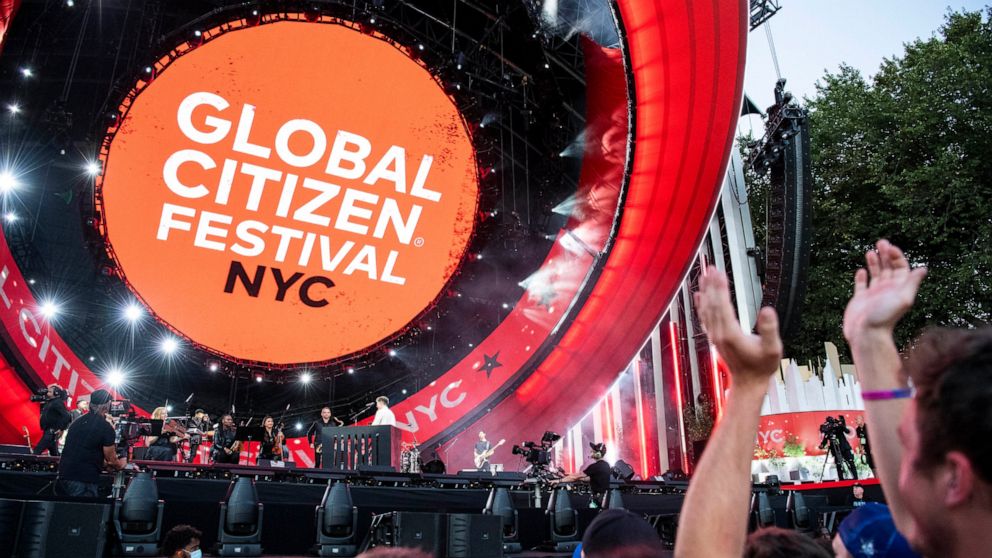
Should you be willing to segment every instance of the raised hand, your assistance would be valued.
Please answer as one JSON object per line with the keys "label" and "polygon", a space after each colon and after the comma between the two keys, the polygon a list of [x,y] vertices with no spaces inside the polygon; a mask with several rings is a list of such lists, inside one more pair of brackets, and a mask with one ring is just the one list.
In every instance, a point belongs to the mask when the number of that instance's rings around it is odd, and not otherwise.
{"label": "raised hand", "polygon": [[762,308],[757,321],[758,336],[745,333],[737,319],[731,300],[726,274],[711,265],[699,279],[699,291],[694,294],[696,309],[707,335],[729,367],[735,384],[747,383],[760,385],[763,390],[767,385],[768,377],[779,367],[783,351],[778,329],[778,320],[775,311],[770,308]]}
{"label": "raised hand", "polygon": [[912,306],[921,283],[927,272],[925,267],[910,268],[909,263],[901,250],[882,238],[876,244],[877,251],[866,252],[867,270],[863,268],[856,271],[854,283],[854,293],[845,310],[843,328],[845,337],[851,342],[858,336],[870,331],[875,330],[890,334],[898,321]]}

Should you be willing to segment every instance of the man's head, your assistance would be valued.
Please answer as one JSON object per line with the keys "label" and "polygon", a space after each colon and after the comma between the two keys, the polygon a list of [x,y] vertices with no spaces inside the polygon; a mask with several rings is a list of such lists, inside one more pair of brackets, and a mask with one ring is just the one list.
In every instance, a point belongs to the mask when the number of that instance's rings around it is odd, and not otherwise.
{"label": "man's head", "polygon": [[103,389],[99,389],[91,393],[90,398],[90,410],[99,414],[106,414],[109,410],[112,397],[108,391]]}
{"label": "man's head", "polygon": [[377,409],[387,408],[389,404],[389,399],[384,396],[380,396],[375,399]]}
{"label": "man's head", "polygon": [[607,449],[605,443],[590,443],[591,452],[590,457],[597,460],[601,459],[605,456]]}
{"label": "man's head", "polygon": [[619,509],[610,509],[602,512],[590,523],[584,534],[582,542],[583,553],[586,558],[644,558],[661,556],[663,552],[663,547],[659,536],[654,528],[642,518],[628,511]]}
{"label": "man's head", "polygon": [[928,331],[919,339],[905,366],[917,391],[899,426],[899,439],[904,451],[899,474],[899,491],[911,520],[909,525],[899,526],[915,549],[927,555],[952,554],[947,547],[966,534],[989,536],[979,528],[992,520],[992,429],[992,327],[975,330],[940,329]]}
{"label": "man's head", "polygon": [[233,416],[229,413],[224,413],[221,417],[221,426],[225,428],[234,428],[234,421]]}
{"label": "man's head", "polygon": [[770,527],[757,530],[749,535],[743,555],[744,558],[830,558],[830,553],[810,537],[795,530]]}
{"label": "man's head", "polygon": [[842,521],[831,545],[837,558],[919,558],[911,550],[906,540],[897,531],[888,507],[878,503],[869,503],[855,510]]}
{"label": "man's head", "polygon": [[864,495],[864,490],[863,486],[859,483],[855,483],[852,487],[852,491],[853,495],[856,499],[863,499]]}
{"label": "man's head", "polygon": [[860,426],[864,425],[864,419],[862,415],[858,415],[855,419],[855,422],[856,426]]}
{"label": "man's head", "polygon": [[177,525],[167,532],[163,540],[161,550],[165,557],[172,558],[197,558],[201,555],[199,546],[202,533],[197,529],[188,525]]}
{"label": "man's head", "polygon": [[331,420],[330,419],[332,414],[330,408],[325,406],[321,409],[320,414],[321,418],[325,421]]}
{"label": "man's head", "polygon": [[88,411],[89,407],[89,399],[78,399],[76,406],[79,411],[84,413]]}
{"label": "man's head", "polygon": [[483,431],[479,431],[478,436],[481,442],[486,440],[486,433]]}
{"label": "man's head", "polygon": [[206,414],[204,410],[202,409],[196,409],[194,416],[197,420],[202,420]]}
{"label": "man's head", "polygon": [[57,384],[51,384],[47,386],[47,391],[46,396],[51,399],[65,399],[68,394],[62,387]]}

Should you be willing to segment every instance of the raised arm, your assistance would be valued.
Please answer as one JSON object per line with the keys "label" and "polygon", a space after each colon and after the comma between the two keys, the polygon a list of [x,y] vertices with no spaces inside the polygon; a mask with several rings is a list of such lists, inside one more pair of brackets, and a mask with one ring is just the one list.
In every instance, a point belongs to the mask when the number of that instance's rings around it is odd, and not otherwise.
{"label": "raised arm", "polygon": [[757,328],[759,335],[746,334],[737,319],[731,301],[726,274],[711,266],[700,279],[700,290],[695,294],[696,308],[708,336],[730,369],[732,382],[723,418],[714,431],[691,481],[681,514],[676,541],[675,556],[680,558],[695,557],[738,557],[742,555],[746,540],[748,505],[751,491],[750,468],[762,403],[770,376],[778,368],[782,355],[782,344],[779,336],[777,316],[772,308],[763,308],[758,316]]}
{"label": "raised arm", "polygon": [[[885,240],[879,240],[876,245],[877,250],[866,253],[867,269],[859,269],[855,274],[854,293],[845,310],[843,328],[864,393],[884,393],[907,388],[907,380],[893,336],[894,328],[898,321],[912,306],[921,283],[927,272],[923,267],[912,269],[901,250]],[[902,450],[897,433],[898,425],[909,403],[909,398],[872,399],[865,397],[866,421],[872,436],[872,453],[878,474],[896,525],[903,533],[908,525],[908,517],[898,489],[899,472]]]}

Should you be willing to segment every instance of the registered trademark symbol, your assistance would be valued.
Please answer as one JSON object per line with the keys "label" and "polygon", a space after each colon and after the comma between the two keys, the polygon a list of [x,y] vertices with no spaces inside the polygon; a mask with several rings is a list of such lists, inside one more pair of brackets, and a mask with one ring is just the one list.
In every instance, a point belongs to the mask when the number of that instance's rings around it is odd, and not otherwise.
{"label": "registered trademark symbol", "polygon": [[423,247],[424,243],[425,242],[423,237],[418,237],[414,239],[414,246],[419,247]]}

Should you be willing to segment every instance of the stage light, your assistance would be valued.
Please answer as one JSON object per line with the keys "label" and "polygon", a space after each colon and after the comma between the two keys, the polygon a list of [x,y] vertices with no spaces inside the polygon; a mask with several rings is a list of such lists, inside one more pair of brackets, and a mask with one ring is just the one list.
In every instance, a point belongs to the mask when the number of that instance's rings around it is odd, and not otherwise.
{"label": "stage light", "polygon": [[202,32],[199,30],[195,30],[194,32],[194,36],[196,37],[200,37],[202,36]]}
{"label": "stage light", "polygon": [[66,0],[66,6],[70,8],[74,7],[75,3],[74,4],[74,0]]}
{"label": "stage light", "polygon": [[166,407],[166,411],[169,413],[171,413],[173,410],[173,406],[171,405],[167,405]]}
{"label": "stage light", "polygon": [[371,17],[369,21],[370,21],[371,24],[375,24],[376,23],[376,19],[373,15],[373,17]]}
{"label": "stage light", "polygon": [[481,260],[483,259],[483,255],[480,253],[475,255],[477,260]]}
{"label": "stage light", "polygon": [[503,309],[507,309],[511,306],[509,304],[505,303],[503,303],[502,306]]}
{"label": "stage light", "polygon": [[428,325],[426,328],[427,331],[432,331],[432,326]]}
{"label": "stage light", "polygon": [[15,222],[18,218],[16,214],[12,212],[7,212],[4,216],[4,220],[9,223],[11,223]]}
{"label": "stage light", "polygon": [[23,77],[28,78],[33,77],[33,72],[30,68],[26,67],[25,68],[21,68],[21,73]]}
{"label": "stage light", "polygon": [[421,51],[425,50],[425,46],[422,44],[418,44],[418,49]]}
{"label": "stage light", "polygon": [[160,343],[160,347],[161,351],[167,355],[170,355],[176,352],[179,347],[178,341],[173,337],[170,336],[163,339]]}
{"label": "stage light", "polygon": [[152,67],[148,66],[147,65],[144,69],[145,73],[150,74],[152,73],[153,69]]}
{"label": "stage light", "polygon": [[401,390],[401,393],[405,395],[406,393],[407,395],[407,388],[406,390],[405,388]]}
{"label": "stage light", "polygon": [[296,429],[297,431],[301,431],[303,429],[303,425],[301,422],[297,422],[296,425]]}
{"label": "stage light", "polygon": [[10,114],[14,115],[18,114],[21,110],[20,106],[16,103],[11,103],[7,105],[7,109]]}
{"label": "stage light", "polygon": [[545,63],[544,66],[545,69],[550,69],[550,65],[547,63]]}
{"label": "stage light", "polygon": [[119,368],[115,367],[110,369],[106,375],[106,381],[112,388],[117,388],[123,384],[125,380],[125,373]]}
{"label": "stage light", "polygon": [[51,301],[43,301],[39,307],[40,313],[46,318],[50,319],[54,317],[58,314],[59,310],[58,305]]}
{"label": "stage light", "polygon": [[96,161],[90,161],[85,165],[85,170],[88,175],[92,177],[98,176],[101,172],[101,164]]}
{"label": "stage light", "polygon": [[256,383],[260,383],[263,382],[264,377],[262,373],[255,373],[255,375],[254,375]]}
{"label": "stage light", "polygon": [[88,359],[90,362],[94,362],[95,360],[95,356],[89,356]]}
{"label": "stage light", "polygon": [[387,354],[391,357],[395,357],[397,354],[397,353],[394,349],[390,349]]}
{"label": "stage light", "polygon": [[31,279],[29,279],[28,282],[30,285],[34,285],[36,282],[33,278]]}
{"label": "stage light", "polygon": [[130,303],[124,311],[124,316],[128,321],[132,322],[136,322],[143,316],[143,311],[141,307],[134,303]]}
{"label": "stage light", "polygon": [[219,370],[219,366],[216,362],[211,362],[208,367],[210,372],[215,372]]}
{"label": "stage light", "polygon": [[258,16],[259,14],[258,10],[254,10],[254,8],[251,13],[252,16]]}
{"label": "stage light", "polygon": [[354,374],[355,370],[353,367],[349,367],[347,371],[349,375],[350,374]]}
{"label": "stage light", "polygon": [[310,382],[312,378],[311,374],[307,372],[308,373],[303,373],[300,377],[300,381],[305,384]]}
{"label": "stage light", "polygon": [[4,193],[8,192],[17,188],[19,184],[15,176],[11,172],[7,171],[2,171],[0,174],[0,192]]}

